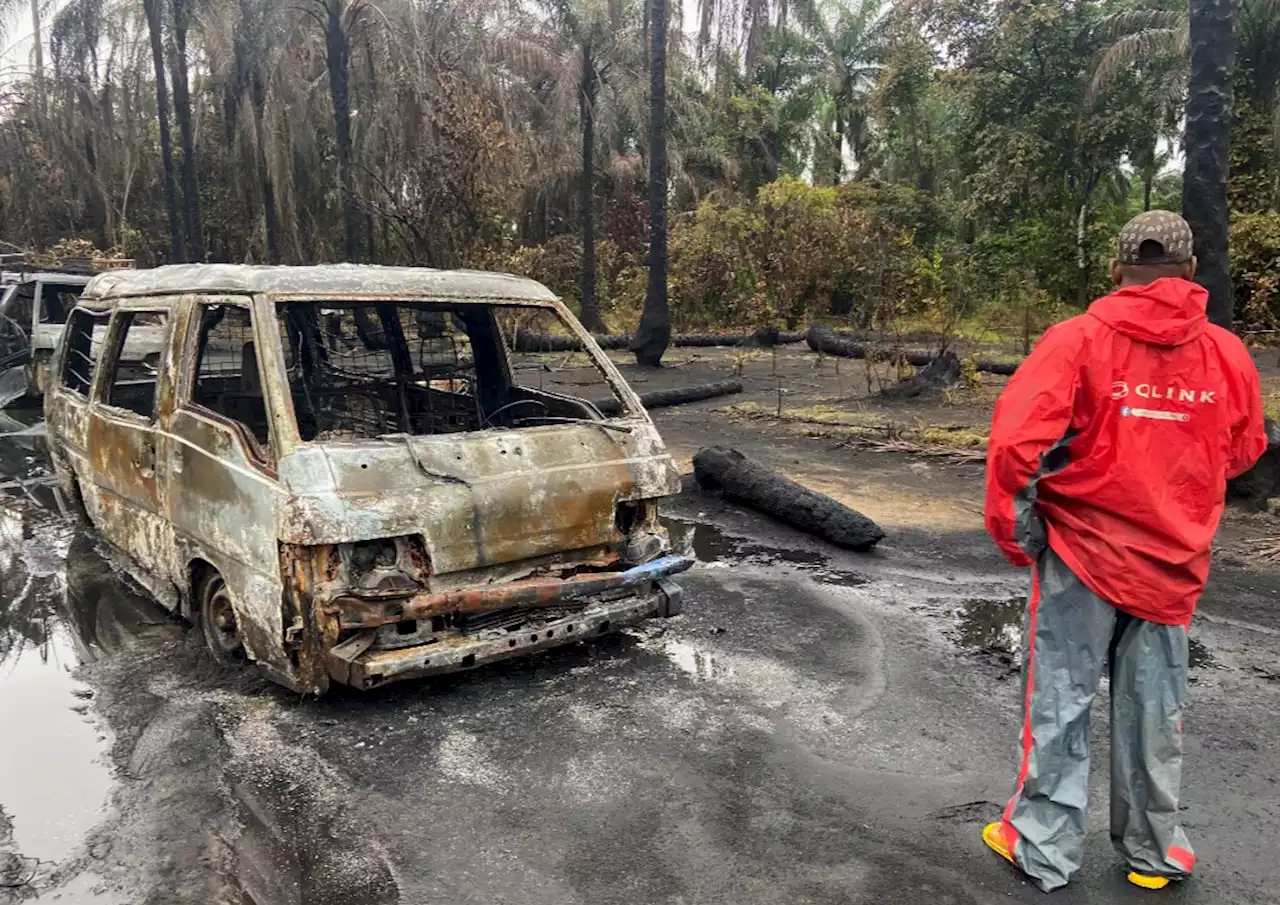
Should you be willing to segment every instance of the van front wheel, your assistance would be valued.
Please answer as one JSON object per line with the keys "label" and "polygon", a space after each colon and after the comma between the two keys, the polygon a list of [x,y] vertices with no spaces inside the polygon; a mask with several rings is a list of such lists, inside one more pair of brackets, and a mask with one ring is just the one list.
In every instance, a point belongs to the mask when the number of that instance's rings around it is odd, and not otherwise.
{"label": "van front wheel", "polygon": [[200,591],[200,623],[206,644],[215,659],[225,664],[239,664],[245,661],[245,653],[242,638],[230,594],[222,576],[212,571],[202,583]]}

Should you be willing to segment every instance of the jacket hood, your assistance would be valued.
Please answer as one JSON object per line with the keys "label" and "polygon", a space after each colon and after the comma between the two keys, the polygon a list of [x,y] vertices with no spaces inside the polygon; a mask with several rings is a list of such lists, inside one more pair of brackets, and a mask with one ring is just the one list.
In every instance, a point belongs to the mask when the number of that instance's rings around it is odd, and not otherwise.
{"label": "jacket hood", "polygon": [[1148,284],[1123,288],[1094,302],[1089,309],[1090,314],[1127,336],[1145,343],[1163,346],[1177,346],[1185,344],[1201,336],[1208,327],[1206,312],[1208,292],[1198,284],[1178,278],[1163,278]]}

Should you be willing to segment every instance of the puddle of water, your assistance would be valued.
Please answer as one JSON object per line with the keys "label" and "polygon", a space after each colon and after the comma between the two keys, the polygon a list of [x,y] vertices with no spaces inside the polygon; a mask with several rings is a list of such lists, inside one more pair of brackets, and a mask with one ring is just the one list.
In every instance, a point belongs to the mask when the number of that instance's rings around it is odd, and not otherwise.
{"label": "puddle of water", "polygon": [[[1021,655],[1023,620],[1026,598],[1015,597],[1004,599],[971,599],[963,601],[958,615],[957,642],[962,647],[1016,656]],[[1189,638],[1189,668],[1220,668],[1221,664],[1203,643],[1194,638]]]}
{"label": "puddle of water", "polygon": [[87,714],[86,697],[92,693],[71,675],[80,662],[75,635],[59,616],[56,600],[64,591],[65,572],[60,567],[68,542],[59,526],[33,525],[25,512],[0,507],[0,651],[0,762],[6,766],[0,777],[0,805],[12,823],[12,838],[17,851],[26,857],[56,862],[70,855],[84,833],[97,822],[110,784],[110,771],[103,761],[103,741]]}
{"label": "puddle of water", "polygon": [[708,679],[725,678],[734,674],[733,667],[721,657],[682,641],[668,640],[663,643],[663,652],[673,664],[683,671],[697,678]]}
{"label": "puddle of water", "polygon": [[708,564],[727,564],[735,562],[747,562],[762,565],[774,565],[804,567],[804,574],[820,583],[850,587],[866,584],[869,579],[853,572],[832,568],[828,557],[820,553],[789,548],[772,547],[727,534],[713,524],[702,522],[690,522],[673,518],[663,518],[664,523],[670,534],[674,549],[690,553],[700,562]]}
{"label": "puddle of water", "polygon": [[1023,596],[1004,599],[969,599],[962,602],[958,615],[957,641],[962,647],[1013,654],[1020,652],[1022,640],[1022,621],[1026,600]]}
{"label": "puddle of water", "polygon": [[92,689],[74,676],[81,663],[120,649],[130,637],[166,622],[166,613],[156,602],[130,589],[97,552],[94,539],[61,517],[56,490],[51,486],[41,431],[0,412],[0,524],[0,765],[0,861],[40,866],[34,879],[18,893],[22,902],[39,893],[39,901],[108,902],[113,900],[91,891],[98,880],[86,874],[68,878],[65,885],[50,886],[55,866],[78,854],[86,833],[100,821],[113,779],[107,756],[110,740],[91,715]]}

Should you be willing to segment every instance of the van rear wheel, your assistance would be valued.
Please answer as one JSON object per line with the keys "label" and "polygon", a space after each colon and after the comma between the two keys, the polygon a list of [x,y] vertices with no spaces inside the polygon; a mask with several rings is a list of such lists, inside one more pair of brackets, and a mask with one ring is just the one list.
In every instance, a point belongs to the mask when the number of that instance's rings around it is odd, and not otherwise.
{"label": "van rear wheel", "polygon": [[243,641],[231,598],[224,579],[216,572],[210,572],[201,584],[199,597],[200,603],[199,613],[201,629],[207,646],[215,659],[224,664],[241,664],[246,659]]}

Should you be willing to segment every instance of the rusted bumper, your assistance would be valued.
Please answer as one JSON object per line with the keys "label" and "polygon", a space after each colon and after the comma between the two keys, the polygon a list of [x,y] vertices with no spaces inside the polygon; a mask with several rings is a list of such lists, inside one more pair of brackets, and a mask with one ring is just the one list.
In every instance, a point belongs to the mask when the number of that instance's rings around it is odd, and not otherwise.
{"label": "rusted bumper", "polygon": [[619,591],[635,588],[687,570],[693,563],[691,558],[669,555],[624,571],[592,572],[564,578],[541,578],[483,585],[436,593],[424,593],[408,599],[374,602],[343,595],[334,601],[342,629],[361,629],[406,620],[419,620],[447,614],[480,614],[506,610],[528,610],[566,605]]}
{"label": "rusted bumper", "polygon": [[680,588],[668,578],[655,579],[649,591],[620,598],[589,603],[586,608],[558,618],[534,621],[518,630],[489,632],[480,637],[449,633],[430,643],[389,650],[372,648],[373,631],[369,629],[328,651],[329,675],[336,681],[360,689],[369,689],[394,681],[461,671],[606,634],[649,618],[676,615],[680,609]]}
{"label": "rusted bumper", "polygon": [[[536,579],[415,597],[404,605],[399,618],[423,618],[439,613],[481,613],[515,611],[531,613],[529,620],[517,630],[491,630],[474,636],[457,632],[443,633],[422,644],[392,648],[376,648],[377,628],[367,627],[327,652],[328,673],[337,682],[365,689],[396,680],[459,671],[603,634],[650,617],[678,615],[681,605],[681,591],[669,577],[689,569],[694,560],[680,556],[667,556],[624,571],[585,574],[562,579]],[[544,608],[570,608],[569,614],[540,617],[532,614]]]}

